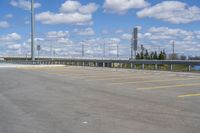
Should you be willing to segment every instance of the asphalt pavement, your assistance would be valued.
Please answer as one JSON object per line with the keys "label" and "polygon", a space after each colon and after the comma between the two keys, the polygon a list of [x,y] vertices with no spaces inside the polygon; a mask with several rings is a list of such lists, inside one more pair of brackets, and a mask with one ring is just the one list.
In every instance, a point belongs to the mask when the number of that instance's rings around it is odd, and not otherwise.
{"label": "asphalt pavement", "polygon": [[78,67],[63,66],[61,67],[22,67],[18,66],[16,67],[4,67],[0,68],[0,133],[200,133],[200,75],[195,73],[168,72],[160,71],[154,71],[106,68]]}

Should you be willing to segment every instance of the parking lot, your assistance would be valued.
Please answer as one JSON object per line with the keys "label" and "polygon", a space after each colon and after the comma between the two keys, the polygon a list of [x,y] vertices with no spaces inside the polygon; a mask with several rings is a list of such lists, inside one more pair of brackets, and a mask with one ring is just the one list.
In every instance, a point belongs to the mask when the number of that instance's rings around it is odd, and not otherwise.
{"label": "parking lot", "polygon": [[196,133],[200,133],[200,74],[194,73],[171,72],[163,71],[154,71],[127,69],[101,68],[88,67],[59,66],[55,67],[30,67],[0,68],[0,132],[7,133],[13,132],[18,133],[56,133],[123,133]]}

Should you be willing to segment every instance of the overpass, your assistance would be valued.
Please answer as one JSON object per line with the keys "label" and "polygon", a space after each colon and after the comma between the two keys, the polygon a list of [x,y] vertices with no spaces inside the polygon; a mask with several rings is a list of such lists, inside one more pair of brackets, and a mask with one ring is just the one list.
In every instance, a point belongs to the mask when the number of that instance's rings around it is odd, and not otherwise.
{"label": "overpass", "polygon": [[78,66],[82,66],[101,67],[116,67],[116,65],[121,68],[129,68],[134,69],[138,65],[142,66],[141,67],[141,69],[145,69],[145,66],[148,65],[154,66],[154,70],[158,70],[158,67],[161,65],[168,65],[170,71],[173,71],[174,65],[185,65],[183,66],[187,67],[188,71],[191,71],[192,66],[196,66],[196,65],[200,66],[200,61],[198,60],[135,60],[126,58],[122,59],[113,58],[81,58],[75,57],[77,58],[71,57],[67,57],[69,58],[63,57],[50,58],[48,57],[42,57],[35,60],[37,61],[31,61],[31,58],[21,57],[1,57],[2,60],[0,62],[3,63],[8,63],[27,64],[41,65],[44,64],[61,64]]}

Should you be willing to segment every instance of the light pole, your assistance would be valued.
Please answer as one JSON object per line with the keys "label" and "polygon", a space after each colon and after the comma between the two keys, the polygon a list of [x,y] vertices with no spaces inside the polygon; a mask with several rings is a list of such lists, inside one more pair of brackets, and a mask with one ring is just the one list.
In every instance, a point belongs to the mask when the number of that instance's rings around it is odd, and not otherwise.
{"label": "light pole", "polygon": [[103,56],[105,59],[105,49],[106,51],[105,46],[105,42],[104,40],[103,47]]}
{"label": "light pole", "polygon": [[172,46],[172,51],[173,53],[172,58],[174,61],[175,57],[175,41],[173,39]]}
{"label": "light pole", "polygon": [[[138,29],[136,26],[133,30],[132,34],[131,43],[131,58],[132,60],[134,55],[136,59],[137,46],[138,44]],[[133,54],[133,52],[134,52],[134,53]]]}
{"label": "light pole", "polygon": [[39,62],[39,53],[41,49],[41,46],[39,45],[37,45],[38,57],[37,56]]}
{"label": "light pole", "polygon": [[117,42],[117,58],[119,58],[119,44]]}
{"label": "light pole", "polygon": [[84,57],[84,41],[82,41],[82,57]]}
{"label": "light pole", "polygon": [[34,8],[34,0],[31,0],[31,58],[33,62],[35,59],[35,50],[34,37],[35,27],[35,23]]}

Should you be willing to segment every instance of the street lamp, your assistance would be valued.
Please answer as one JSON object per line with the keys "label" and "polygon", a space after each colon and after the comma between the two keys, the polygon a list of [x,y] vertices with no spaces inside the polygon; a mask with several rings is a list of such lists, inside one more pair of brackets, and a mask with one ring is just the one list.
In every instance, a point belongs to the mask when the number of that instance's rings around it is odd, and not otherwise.
{"label": "street lamp", "polygon": [[82,41],[82,57],[84,57],[84,41]]}
{"label": "street lamp", "polygon": [[34,38],[35,27],[35,23],[34,20],[35,22],[34,9],[34,0],[31,0],[31,57],[33,62],[35,59],[35,53]]}

